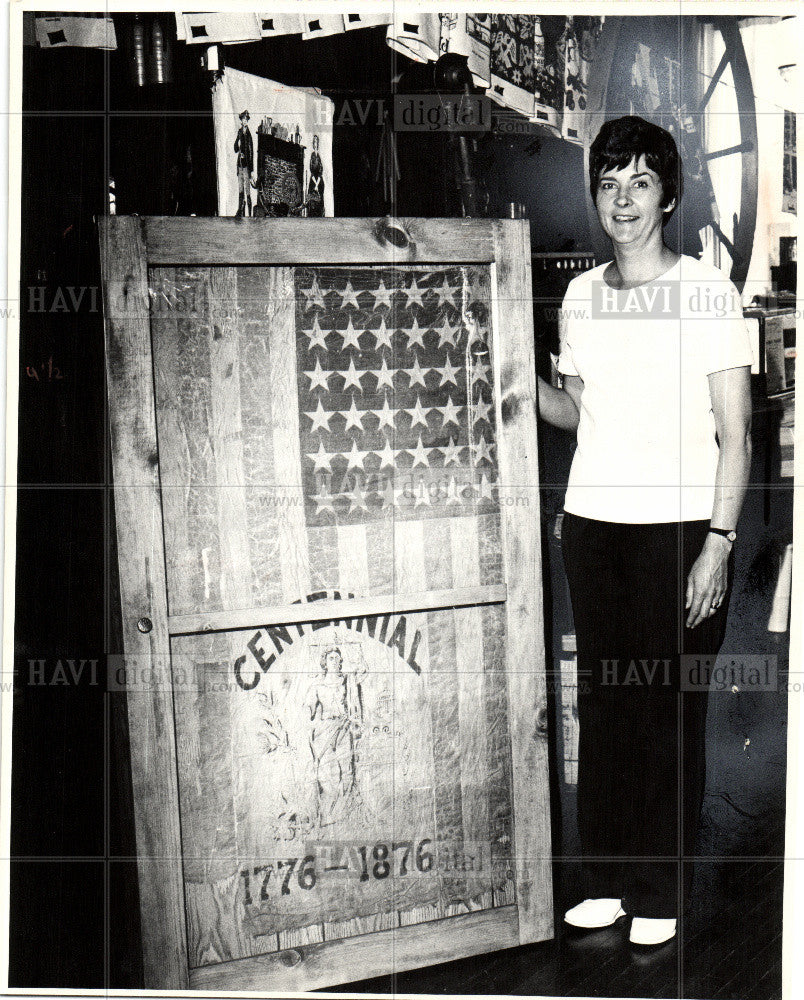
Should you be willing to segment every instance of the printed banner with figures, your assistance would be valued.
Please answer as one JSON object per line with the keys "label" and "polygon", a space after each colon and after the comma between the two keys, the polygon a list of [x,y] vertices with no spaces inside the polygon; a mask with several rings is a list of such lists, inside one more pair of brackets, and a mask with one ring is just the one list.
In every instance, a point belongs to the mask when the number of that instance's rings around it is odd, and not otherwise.
{"label": "printed banner with figures", "polygon": [[312,89],[291,88],[275,81],[227,68],[213,89],[213,103],[218,191],[218,215],[223,216],[334,216],[332,157],[333,102]]}

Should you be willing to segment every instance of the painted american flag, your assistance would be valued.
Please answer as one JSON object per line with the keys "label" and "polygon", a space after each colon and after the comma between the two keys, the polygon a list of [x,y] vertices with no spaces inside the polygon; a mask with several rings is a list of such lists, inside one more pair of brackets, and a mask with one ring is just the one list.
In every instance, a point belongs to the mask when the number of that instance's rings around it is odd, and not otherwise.
{"label": "painted american flag", "polygon": [[475,515],[497,511],[497,466],[487,268],[467,267],[296,268],[295,277],[300,450],[308,526],[366,523],[387,516],[402,520]]}

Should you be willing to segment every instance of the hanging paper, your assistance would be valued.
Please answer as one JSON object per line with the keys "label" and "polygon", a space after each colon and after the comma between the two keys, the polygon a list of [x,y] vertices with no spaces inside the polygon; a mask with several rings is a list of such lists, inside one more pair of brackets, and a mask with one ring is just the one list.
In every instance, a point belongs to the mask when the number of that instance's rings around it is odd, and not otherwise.
{"label": "hanging paper", "polygon": [[440,50],[441,54],[451,52],[467,57],[468,67],[472,75],[475,86],[487,89],[491,83],[490,60],[491,32],[491,15],[478,13],[441,14],[441,41]]}
{"label": "hanging paper", "polygon": [[260,17],[256,14],[240,13],[194,13],[183,15],[185,23],[186,39],[189,44],[235,43],[253,41],[258,41],[261,37]]}
{"label": "hanging paper", "polygon": [[327,36],[344,32],[344,20],[342,14],[334,15],[310,14],[304,18],[304,24],[303,39],[308,40],[314,38]]}
{"label": "hanging paper", "polygon": [[366,11],[362,13],[353,13],[344,15],[344,30],[351,30],[392,24],[393,20],[393,16],[390,12],[386,13],[370,13]]}
{"label": "hanging paper", "polygon": [[278,14],[269,12],[258,14],[261,24],[261,37],[269,37],[281,35],[302,33],[305,29],[305,18],[300,14]]}
{"label": "hanging paper", "polygon": [[101,14],[77,14],[75,15],[36,15],[35,20],[35,30],[36,44],[41,48],[73,47],[96,48],[106,50],[117,50],[116,34],[112,18]]}
{"label": "hanging paper", "polygon": [[530,15],[495,15],[492,20],[491,65],[491,87],[488,95],[498,103],[520,112],[530,117],[534,114],[534,46],[535,32],[534,17]]}
{"label": "hanging paper", "polygon": [[387,33],[387,43],[390,47],[416,61],[423,62],[437,60],[439,53],[441,28],[439,15],[420,12],[414,8],[409,8],[395,14],[393,20],[389,25]]}
{"label": "hanging paper", "polygon": [[271,80],[227,68],[213,90],[213,106],[218,184],[218,213],[222,216],[306,215],[313,216],[334,216],[332,150],[333,102],[314,91],[288,87]]}

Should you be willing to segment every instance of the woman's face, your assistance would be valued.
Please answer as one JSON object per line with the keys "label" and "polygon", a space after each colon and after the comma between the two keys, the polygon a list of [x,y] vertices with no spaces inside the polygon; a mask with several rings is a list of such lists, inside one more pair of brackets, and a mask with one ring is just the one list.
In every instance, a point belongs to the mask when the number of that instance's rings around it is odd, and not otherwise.
{"label": "woman's face", "polygon": [[613,242],[621,245],[646,244],[657,229],[661,231],[663,215],[675,205],[675,200],[663,208],[661,204],[663,193],[660,177],[646,164],[644,154],[621,169],[611,169],[601,174],[597,185],[596,207],[602,227]]}
{"label": "woman's face", "polygon": [[331,651],[326,654],[325,661],[325,671],[328,673],[338,673],[340,670],[342,661],[340,653],[336,651]]}

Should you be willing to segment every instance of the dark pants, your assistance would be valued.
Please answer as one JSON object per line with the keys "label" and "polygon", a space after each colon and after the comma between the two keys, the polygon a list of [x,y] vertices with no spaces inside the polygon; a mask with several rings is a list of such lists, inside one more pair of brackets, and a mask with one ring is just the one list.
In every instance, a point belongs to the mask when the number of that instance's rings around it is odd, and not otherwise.
{"label": "dark pants", "polygon": [[627,912],[640,917],[678,917],[689,895],[696,834],[705,782],[705,730],[708,689],[683,690],[680,655],[715,656],[724,638],[734,557],[729,561],[729,591],[719,610],[692,630],[686,627],[685,593],[687,576],[704,543],[709,522],[624,524],[592,520],[567,513],[562,524],[562,546],[572,602],[578,653],[578,821],[588,898],[621,898]]}

